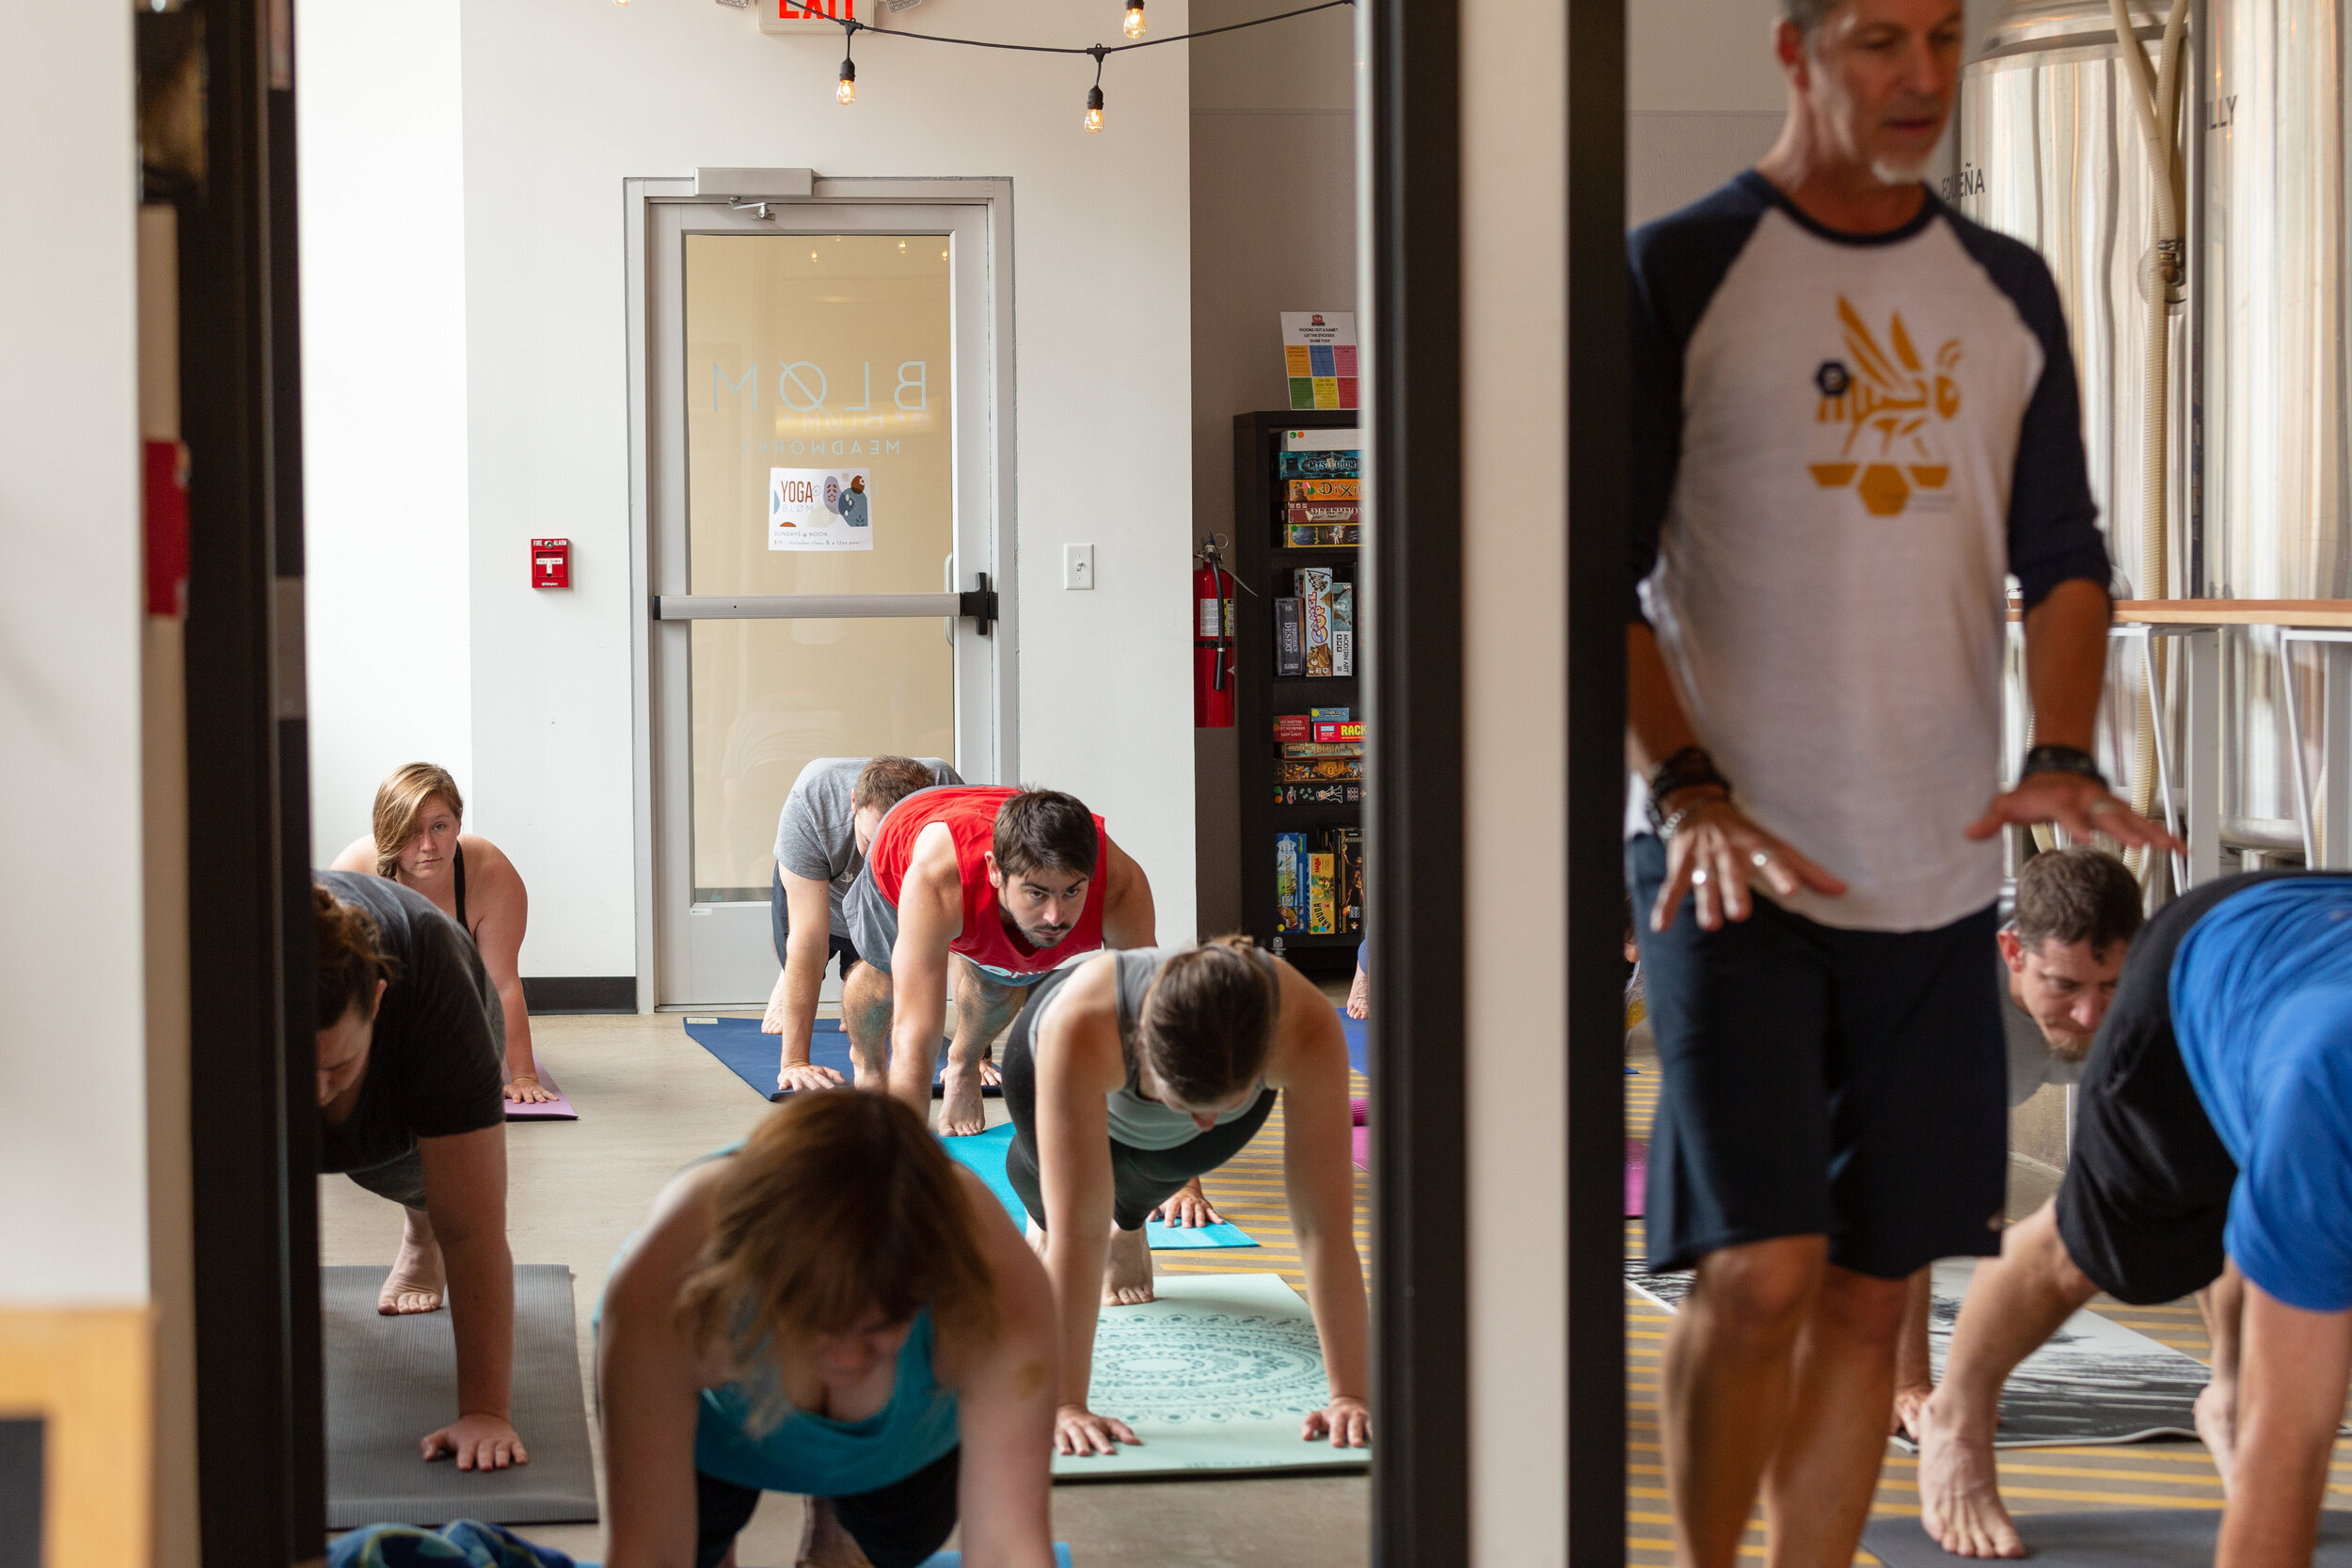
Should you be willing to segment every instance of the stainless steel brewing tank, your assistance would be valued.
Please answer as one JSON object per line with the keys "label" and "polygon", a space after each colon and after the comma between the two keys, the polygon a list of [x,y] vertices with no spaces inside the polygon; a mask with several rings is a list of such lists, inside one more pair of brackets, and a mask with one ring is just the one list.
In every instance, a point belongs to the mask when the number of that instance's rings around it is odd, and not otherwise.
{"label": "stainless steel brewing tank", "polygon": [[[2051,266],[2064,306],[2080,380],[2090,479],[2117,567],[2139,593],[2145,309],[2140,283],[2151,234],[2152,166],[2119,59],[2107,0],[2010,0],[1996,11],[1979,54],[1963,72],[1959,116],[1960,169],[1947,182],[1947,200],[1975,220],[2033,245]],[[2171,531],[2183,538],[2186,364],[2185,311],[2175,308],[2172,388]],[[2153,52],[2157,27],[2144,30]]]}
{"label": "stainless steel brewing tank", "polygon": [[[2090,477],[2122,592],[2145,595],[2141,561],[2147,276],[2155,190],[2150,158],[2116,43],[2108,0],[2010,0],[1999,7],[1960,85],[1958,172],[1947,180],[1943,194],[1963,214],[2035,246],[2050,265],[2062,301],[2079,378]],[[2185,292],[2171,310],[2167,517],[2172,542],[2169,595],[2186,594],[2185,544],[2189,536],[2189,340]],[[2119,784],[2129,783],[2140,672],[2111,668],[2105,752]],[[2162,28],[2145,24],[2141,41],[2153,57]],[[2194,34],[2183,74],[2193,77]]]}
{"label": "stainless steel brewing tank", "polygon": [[[2347,377],[2352,375],[2352,345],[2347,345],[2345,36],[2344,0],[2203,0],[2203,49],[2194,112],[2202,162],[2195,255],[2201,394],[2201,575],[2207,594],[2234,598],[2341,598],[2352,596],[2344,516],[2347,497]],[[2230,638],[2224,699],[2233,716],[2224,792],[2230,815],[2274,821],[2291,816],[2294,796],[2275,632],[2257,630]],[[2316,661],[2298,667],[2310,768],[2318,774],[2320,672]]]}

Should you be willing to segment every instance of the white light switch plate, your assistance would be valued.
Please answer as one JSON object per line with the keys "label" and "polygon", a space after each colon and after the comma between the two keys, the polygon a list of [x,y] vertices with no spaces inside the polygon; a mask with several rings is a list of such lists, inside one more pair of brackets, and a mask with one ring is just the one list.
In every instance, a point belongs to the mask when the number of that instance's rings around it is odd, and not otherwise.
{"label": "white light switch plate", "polygon": [[1065,547],[1063,583],[1065,590],[1092,590],[1095,585],[1094,546],[1089,544],[1067,544]]}

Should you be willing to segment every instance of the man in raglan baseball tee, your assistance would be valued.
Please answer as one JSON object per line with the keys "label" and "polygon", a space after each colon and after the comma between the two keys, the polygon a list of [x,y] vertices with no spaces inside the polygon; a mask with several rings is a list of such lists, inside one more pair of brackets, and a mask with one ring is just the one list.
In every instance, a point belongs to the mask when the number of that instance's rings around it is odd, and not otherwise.
{"label": "man in raglan baseball tee", "polygon": [[[1680,1562],[1730,1568],[1760,1482],[1777,1565],[1849,1563],[1866,1520],[1883,1445],[1905,1278],[1936,1257],[1996,1252],[2004,1215],[2005,1064],[1993,963],[2003,824],[2049,821],[2127,844],[2169,843],[2111,795],[2090,752],[2106,647],[2108,562],[2087,481],[2074,372],[2055,285],[2037,255],[1943,207],[1918,180],[1947,122],[1957,78],[1963,16],[1953,0],[1785,0],[1773,44],[1789,84],[1789,118],[1767,158],[1711,196],[1635,233],[1629,243],[1635,605],[1629,625],[1629,869],[1664,1085],[1650,1158],[1649,1266],[1697,1271],[1665,1349],[1665,1456]],[[2037,737],[2015,789],[1999,790],[2006,576],[2020,582]]]}

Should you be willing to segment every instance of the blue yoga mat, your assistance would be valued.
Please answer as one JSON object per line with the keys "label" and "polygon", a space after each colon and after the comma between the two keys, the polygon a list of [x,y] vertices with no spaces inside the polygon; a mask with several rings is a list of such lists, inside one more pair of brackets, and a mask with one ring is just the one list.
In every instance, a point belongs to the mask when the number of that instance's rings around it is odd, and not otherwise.
{"label": "blue yoga mat", "polygon": [[[1006,1174],[1006,1158],[1015,1129],[1003,1123],[978,1135],[942,1139],[948,1154],[984,1179],[1017,1224],[1026,1226],[1026,1211]],[[1181,1250],[1256,1247],[1260,1244],[1239,1227],[1229,1223],[1191,1227],[1169,1226],[1156,1220],[1146,1221],[1147,1243],[1152,1250]]]}
{"label": "blue yoga mat", "polygon": [[[758,1018],[690,1016],[685,1019],[685,1033],[770,1101],[781,1101],[787,1094],[775,1088],[781,1037],[762,1033]],[[853,1076],[848,1036],[837,1021],[817,1020],[812,1031],[810,1056],[811,1064],[834,1068],[847,1084]],[[993,1085],[982,1089],[985,1098],[999,1098],[1002,1090]],[[934,1081],[934,1097],[943,1092]],[[941,1047],[943,1057],[948,1043],[943,1039]]]}
{"label": "blue yoga mat", "polygon": [[1350,1018],[1342,1006],[1336,1008],[1346,1040],[1350,1065],[1357,1072],[1369,1074],[1369,1044],[1368,1021]]}
{"label": "blue yoga mat", "polygon": [[[921,1563],[918,1568],[961,1568],[962,1560],[959,1550],[942,1550]],[[1056,1568],[1073,1568],[1071,1554],[1067,1542],[1055,1542],[1054,1546]]]}

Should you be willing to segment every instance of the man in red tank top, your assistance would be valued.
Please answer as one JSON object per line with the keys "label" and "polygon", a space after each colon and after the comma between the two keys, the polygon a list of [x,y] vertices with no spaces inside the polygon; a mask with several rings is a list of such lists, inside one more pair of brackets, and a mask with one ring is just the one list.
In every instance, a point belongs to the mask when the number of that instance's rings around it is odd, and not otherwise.
{"label": "man in red tank top", "polygon": [[873,834],[864,870],[845,899],[844,912],[862,962],[844,988],[843,1011],[859,1087],[885,1088],[921,1112],[928,1110],[953,953],[963,960],[955,966],[959,1013],[977,1007],[978,1027],[960,1028],[946,1075],[942,1131],[953,1136],[983,1132],[980,1060],[1019,1011],[1030,987],[1066,960],[1098,949],[1154,946],[1154,914],[1149,880],[1080,801],[1058,791],[978,786],[926,789],[895,805]]}

